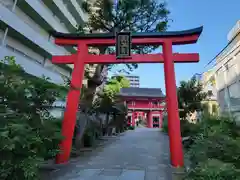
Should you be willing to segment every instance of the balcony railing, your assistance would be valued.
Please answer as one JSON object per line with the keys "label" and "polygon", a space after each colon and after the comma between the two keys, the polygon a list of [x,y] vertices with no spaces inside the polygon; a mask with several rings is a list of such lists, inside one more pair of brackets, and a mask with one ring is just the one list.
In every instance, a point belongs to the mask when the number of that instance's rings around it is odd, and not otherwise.
{"label": "balcony railing", "polygon": [[[10,29],[14,29],[13,30],[11,35],[15,35],[13,36],[20,39],[19,40],[26,44],[30,41],[31,43],[27,45],[30,45],[31,44],[31,48],[34,49],[32,46],[34,43],[35,47],[35,49],[39,49],[39,47],[44,51],[48,53],[47,55],[57,55],[68,54],[66,50],[64,53],[63,49],[48,41],[44,38],[38,33],[33,30],[30,26],[23,21],[15,14],[10,11],[4,6],[0,4],[0,8],[1,14],[0,20],[4,23],[7,24]],[[25,41],[22,40],[25,39]]]}
{"label": "balcony railing", "polygon": [[0,4],[4,6],[10,10],[12,10],[12,9],[14,5],[14,1],[8,0],[0,0]]}

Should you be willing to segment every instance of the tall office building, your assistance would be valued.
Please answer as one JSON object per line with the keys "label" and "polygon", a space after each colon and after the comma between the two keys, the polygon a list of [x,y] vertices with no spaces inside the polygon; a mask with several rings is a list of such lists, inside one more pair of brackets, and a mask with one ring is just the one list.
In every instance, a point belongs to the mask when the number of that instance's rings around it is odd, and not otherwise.
{"label": "tall office building", "polygon": [[125,77],[129,80],[130,84],[130,87],[138,87],[136,88],[140,87],[140,80],[139,76],[129,75],[123,75],[119,74],[117,75],[113,75],[112,77],[124,76]]}
{"label": "tall office building", "polygon": [[130,81],[130,87],[139,87],[140,85],[140,80],[139,76],[129,75],[125,77]]}
{"label": "tall office building", "polygon": [[82,11],[80,1],[76,0],[0,0],[0,59],[2,59],[6,56],[13,56],[16,58],[16,62],[22,66],[27,73],[40,77],[43,75],[51,78],[51,81],[57,84],[60,84],[64,83],[63,75],[64,76],[69,78],[72,70],[72,65],[53,65],[50,60],[52,55],[67,55],[76,51],[73,47],[61,47],[54,44],[54,40],[51,36],[50,31],[57,31],[67,33],[76,31],[77,26],[87,20],[87,15]]}

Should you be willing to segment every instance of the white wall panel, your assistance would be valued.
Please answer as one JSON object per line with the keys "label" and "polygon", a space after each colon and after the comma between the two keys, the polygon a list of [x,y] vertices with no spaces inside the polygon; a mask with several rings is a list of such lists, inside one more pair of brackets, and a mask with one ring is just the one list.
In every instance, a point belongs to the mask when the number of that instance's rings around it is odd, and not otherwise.
{"label": "white wall panel", "polygon": [[43,0],[25,0],[41,17],[57,31],[67,33],[68,31],[65,25],[62,23],[60,21],[54,14],[42,1]]}
{"label": "white wall panel", "polygon": [[36,44],[43,49],[53,55],[57,55],[70,54],[65,50],[64,52],[62,47],[61,49],[60,47],[53,44],[45,39],[36,32],[29,26],[21,20],[21,19],[6,8],[0,4],[0,20],[9,25],[10,27],[14,29],[19,33],[31,41]]}
{"label": "white wall panel", "polygon": [[22,21],[26,23],[28,25],[36,32],[47,40],[49,39],[49,33],[47,32],[42,28],[34,21],[26,14],[20,9],[17,6],[14,11],[14,12],[21,20]]}
{"label": "white wall panel", "polygon": [[71,22],[72,26],[77,27],[78,24],[74,18],[68,10],[66,6],[67,5],[65,5],[63,0],[52,0],[58,7],[63,13],[67,19]]}
{"label": "white wall panel", "polygon": [[51,79],[50,81],[55,83],[58,84],[63,84],[64,82],[64,81],[59,73],[53,72],[52,70],[44,68],[43,66],[32,59],[25,57],[21,54],[19,54],[4,47],[0,47],[0,59],[2,59],[6,56],[15,56],[16,62],[18,64],[22,66],[27,73],[34,75],[38,77],[42,77],[42,75],[43,75],[50,78]]}

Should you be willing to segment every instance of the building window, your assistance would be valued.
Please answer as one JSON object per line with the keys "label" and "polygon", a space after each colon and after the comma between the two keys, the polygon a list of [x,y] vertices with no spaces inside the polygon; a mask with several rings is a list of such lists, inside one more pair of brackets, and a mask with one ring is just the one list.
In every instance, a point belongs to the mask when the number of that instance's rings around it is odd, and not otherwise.
{"label": "building window", "polygon": [[221,108],[222,111],[226,106],[227,108],[227,104],[225,96],[225,89],[221,89],[218,93],[218,98],[219,104]]}
{"label": "building window", "polygon": [[240,94],[239,90],[238,85],[239,84],[235,83],[229,86],[229,94],[231,98],[240,98]]}

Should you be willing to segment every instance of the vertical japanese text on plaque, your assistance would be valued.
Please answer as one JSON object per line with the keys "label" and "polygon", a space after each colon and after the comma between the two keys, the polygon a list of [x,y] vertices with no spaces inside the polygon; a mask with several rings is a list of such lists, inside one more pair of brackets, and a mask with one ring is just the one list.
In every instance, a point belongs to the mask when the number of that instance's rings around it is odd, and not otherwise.
{"label": "vertical japanese text on plaque", "polygon": [[117,32],[116,45],[116,55],[118,59],[125,58],[129,58],[131,55],[131,33],[129,32],[119,32],[118,34]]}

